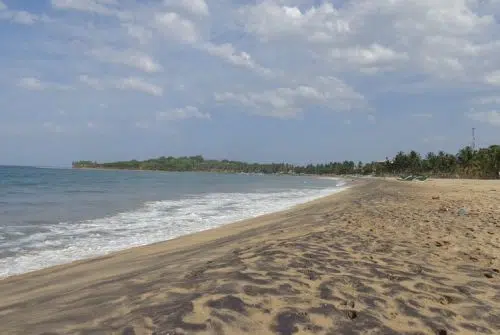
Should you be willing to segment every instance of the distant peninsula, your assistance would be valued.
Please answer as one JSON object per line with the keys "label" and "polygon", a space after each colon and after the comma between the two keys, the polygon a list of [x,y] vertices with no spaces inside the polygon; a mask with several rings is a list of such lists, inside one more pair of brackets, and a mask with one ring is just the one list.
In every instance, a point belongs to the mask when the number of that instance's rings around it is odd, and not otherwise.
{"label": "distant peninsula", "polygon": [[205,159],[202,155],[177,157],[161,157],[140,161],[136,160],[101,163],[90,161],[76,161],[72,163],[72,167],[78,169],[107,169],[185,172],[189,171],[235,173],[288,174],[295,175],[299,174],[318,175],[373,175],[382,176],[412,174],[423,174],[429,176],[445,178],[473,178],[500,179],[500,145],[492,145],[486,148],[473,149],[469,146],[463,148],[456,154],[451,154],[441,151],[437,153],[429,152],[423,157],[414,150],[407,153],[400,151],[393,158],[367,163],[348,161],[319,164],[297,165],[285,163],[249,163],[238,161]]}
{"label": "distant peninsula", "polygon": [[298,171],[298,167],[291,164],[281,163],[272,163],[268,164],[250,163],[228,160],[220,160],[206,159],[200,155],[194,156],[172,157],[173,156],[155,158],[142,161],[135,160],[104,163],[100,163],[89,161],[77,161],[72,164],[73,168],[84,168],[134,170],[146,170],[159,171],[182,172],[196,171],[203,172],[248,173],[261,173],[266,174],[287,173],[285,174],[305,173],[305,171]]}

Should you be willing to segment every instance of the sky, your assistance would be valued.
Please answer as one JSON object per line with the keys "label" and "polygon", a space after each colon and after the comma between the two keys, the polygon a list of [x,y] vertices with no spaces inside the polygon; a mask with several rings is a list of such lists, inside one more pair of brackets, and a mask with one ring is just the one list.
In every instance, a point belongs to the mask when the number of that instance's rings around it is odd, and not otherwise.
{"label": "sky", "polygon": [[68,166],[75,160],[107,161],[201,154],[207,158],[302,164],[342,160],[371,161],[393,156],[398,150],[422,152],[443,150],[453,153],[471,142],[472,127],[476,128],[476,146],[500,144],[500,0],[357,0],[353,1],[281,0],[246,1],[228,0],[0,0],[0,165]]}

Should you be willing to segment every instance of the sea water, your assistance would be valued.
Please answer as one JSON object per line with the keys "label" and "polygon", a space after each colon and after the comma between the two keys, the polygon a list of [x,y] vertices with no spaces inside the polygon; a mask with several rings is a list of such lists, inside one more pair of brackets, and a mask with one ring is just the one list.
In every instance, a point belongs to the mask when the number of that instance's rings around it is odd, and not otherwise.
{"label": "sea water", "polygon": [[5,277],[72,261],[101,255],[126,248],[168,240],[182,235],[205,230],[243,219],[281,210],[342,190],[345,186],[341,180],[291,176],[204,173],[188,172],[181,173],[169,172],[55,169],[26,167],[0,167],[0,277]]}

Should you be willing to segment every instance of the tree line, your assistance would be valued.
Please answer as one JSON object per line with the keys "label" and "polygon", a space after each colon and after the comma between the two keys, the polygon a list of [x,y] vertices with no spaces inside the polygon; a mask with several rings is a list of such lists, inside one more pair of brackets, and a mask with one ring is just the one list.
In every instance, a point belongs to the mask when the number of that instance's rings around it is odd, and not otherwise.
{"label": "tree line", "polygon": [[240,173],[287,174],[347,175],[359,174],[366,175],[387,176],[417,174],[445,178],[473,178],[496,179],[500,178],[500,145],[492,145],[486,148],[474,149],[469,146],[463,148],[456,154],[451,154],[440,151],[438,153],[430,152],[423,157],[417,151],[404,152],[400,151],[391,159],[387,158],[383,161],[364,163],[360,161],[356,163],[353,161],[333,162],[322,164],[295,165],[286,163],[274,163],[264,164],[225,160],[206,160],[202,155],[178,157],[162,157],[140,161],[136,160],[105,163],[100,163],[89,161],[77,161],[72,164],[74,168],[92,168],[138,170],[173,171],[194,171]]}

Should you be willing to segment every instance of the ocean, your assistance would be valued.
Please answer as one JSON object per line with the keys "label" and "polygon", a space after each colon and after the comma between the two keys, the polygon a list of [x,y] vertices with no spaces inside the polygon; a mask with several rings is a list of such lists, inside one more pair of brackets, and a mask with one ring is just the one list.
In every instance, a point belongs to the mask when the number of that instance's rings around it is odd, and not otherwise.
{"label": "ocean", "polygon": [[342,190],[346,185],[340,180],[298,176],[252,175],[185,172],[118,171],[61,169],[22,167],[0,167],[0,278],[108,253],[136,246],[168,240],[182,235],[205,230],[240,220],[285,209]]}

